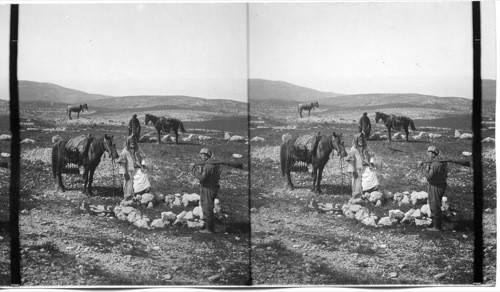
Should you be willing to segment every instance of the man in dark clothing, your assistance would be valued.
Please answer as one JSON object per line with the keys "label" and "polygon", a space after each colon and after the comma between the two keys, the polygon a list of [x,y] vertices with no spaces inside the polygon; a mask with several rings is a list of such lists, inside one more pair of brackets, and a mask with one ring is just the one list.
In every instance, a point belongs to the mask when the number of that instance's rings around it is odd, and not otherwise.
{"label": "man in dark clothing", "polygon": [[203,233],[215,233],[214,202],[218,194],[220,187],[219,183],[220,177],[220,170],[219,165],[212,164],[209,160],[212,156],[211,152],[207,147],[200,150],[200,155],[203,162],[202,166],[191,163],[191,173],[199,180],[200,186],[200,201],[203,213],[205,217],[205,222],[206,230],[199,231]]}
{"label": "man in dark clothing", "polygon": [[443,231],[442,224],[443,217],[441,207],[443,198],[447,185],[446,181],[448,172],[447,167],[447,163],[438,161],[439,159],[439,150],[434,146],[429,146],[427,152],[428,157],[430,158],[431,162],[424,165],[422,161],[417,162],[421,172],[425,176],[428,182],[428,202],[433,220],[434,226],[426,230],[430,231]]}
{"label": "man in dark clothing", "polygon": [[138,121],[137,116],[135,113],[132,118],[129,122],[129,125],[128,130],[129,130],[128,134],[129,136],[133,134],[136,139],[137,143],[140,139],[140,136],[141,128],[139,120]]}
{"label": "man in dark clothing", "polygon": [[362,117],[361,118],[360,117],[358,129],[359,127],[359,133],[364,133],[364,136],[366,140],[369,140],[370,136],[371,128],[371,123],[369,117],[367,116],[367,112],[364,112]]}

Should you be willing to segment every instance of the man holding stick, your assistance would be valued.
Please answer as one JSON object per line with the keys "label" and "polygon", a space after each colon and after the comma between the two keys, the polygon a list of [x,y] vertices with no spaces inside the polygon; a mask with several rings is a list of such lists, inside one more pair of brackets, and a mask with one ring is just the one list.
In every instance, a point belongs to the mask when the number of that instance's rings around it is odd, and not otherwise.
{"label": "man holding stick", "polygon": [[199,154],[203,162],[200,166],[193,163],[190,164],[191,168],[191,173],[199,180],[200,186],[200,201],[203,213],[205,217],[205,223],[206,229],[199,231],[202,233],[215,233],[214,202],[218,194],[220,187],[219,183],[220,177],[220,167],[218,164],[214,164],[209,161],[212,156],[211,151],[207,148],[201,149]]}
{"label": "man holding stick", "polygon": [[441,208],[442,201],[447,185],[446,181],[448,172],[447,167],[447,162],[440,161],[439,156],[440,151],[434,146],[432,145],[427,148],[427,154],[431,161],[424,164],[422,161],[418,161],[418,166],[421,172],[426,178],[428,182],[428,202],[433,220],[433,228],[427,228],[428,231],[443,231],[442,224],[443,216]]}

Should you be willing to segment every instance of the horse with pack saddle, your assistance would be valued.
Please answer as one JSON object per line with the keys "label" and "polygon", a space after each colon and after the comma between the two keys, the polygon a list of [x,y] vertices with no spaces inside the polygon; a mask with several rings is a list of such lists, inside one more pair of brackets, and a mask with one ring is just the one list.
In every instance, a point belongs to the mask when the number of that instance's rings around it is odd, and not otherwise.
{"label": "horse with pack saddle", "polygon": [[65,191],[65,187],[62,180],[62,174],[80,174],[79,166],[83,166],[84,170],[83,174],[84,184],[83,193],[87,195],[92,195],[92,185],[94,172],[101,160],[102,155],[107,152],[113,160],[118,158],[118,154],[116,150],[116,146],[114,140],[114,136],[105,135],[101,137],[94,137],[89,134],[76,137],[68,140],[62,139],[55,142],[52,148],[52,166],[53,176],[56,180],[58,189]]}
{"label": "horse with pack saddle", "polygon": [[347,154],[345,150],[342,134],[338,134],[334,131],[331,135],[323,136],[319,133],[314,135],[308,134],[296,137],[292,137],[286,140],[281,144],[280,153],[280,157],[282,176],[286,176],[287,186],[289,189],[293,190],[294,186],[291,180],[291,170],[296,161],[301,161],[307,164],[312,164],[312,174],[313,182],[311,190],[318,193],[322,192],[320,185],[322,178],[323,170],[329,160],[330,155],[334,149],[340,157],[345,157]]}

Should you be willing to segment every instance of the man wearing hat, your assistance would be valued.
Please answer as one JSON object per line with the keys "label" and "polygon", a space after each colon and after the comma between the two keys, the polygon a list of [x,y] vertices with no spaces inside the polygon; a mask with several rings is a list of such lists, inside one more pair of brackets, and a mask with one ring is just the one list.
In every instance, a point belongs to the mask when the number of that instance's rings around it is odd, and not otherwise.
{"label": "man wearing hat", "polygon": [[214,202],[218,194],[220,187],[219,183],[220,177],[220,170],[219,165],[214,165],[209,161],[212,156],[211,151],[207,148],[201,149],[199,154],[203,162],[202,165],[196,165],[191,162],[191,173],[199,180],[200,186],[200,201],[203,213],[205,217],[205,222],[206,230],[199,231],[203,233],[214,233],[215,231]]}
{"label": "man wearing hat", "polygon": [[364,133],[365,139],[369,141],[371,129],[371,123],[369,117],[367,116],[367,112],[364,112],[361,118],[360,118],[358,127],[359,129],[359,133]]}
{"label": "man wearing hat", "polygon": [[447,186],[446,180],[448,171],[446,162],[439,162],[439,156],[440,152],[436,146],[430,145],[427,150],[427,154],[430,159],[430,162],[424,164],[422,161],[418,161],[418,166],[421,172],[426,178],[428,182],[428,201],[434,226],[432,228],[428,228],[429,231],[442,231],[442,223],[443,217],[441,207],[442,200]]}
{"label": "man wearing hat", "polygon": [[135,113],[132,118],[129,122],[129,126],[128,129],[129,130],[128,134],[129,136],[133,134],[136,139],[137,143],[139,141],[140,137],[141,128],[139,120],[138,121],[137,116]]}

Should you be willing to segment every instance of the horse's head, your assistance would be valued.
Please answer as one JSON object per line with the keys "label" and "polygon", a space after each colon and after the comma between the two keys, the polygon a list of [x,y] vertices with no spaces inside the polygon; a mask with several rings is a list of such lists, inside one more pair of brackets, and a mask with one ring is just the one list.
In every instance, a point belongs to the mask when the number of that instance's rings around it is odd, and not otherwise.
{"label": "horse's head", "polygon": [[145,125],[149,125],[148,124],[151,119],[151,116],[149,114],[145,114]]}
{"label": "horse's head", "polygon": [[116,145],[114,141],[114,136],[109,136],[105,134],[103,141],[103,143],[105,151],[109,153],[112,159],[113,160],[118,158],[119,156],[116,149]]}
{"label": "horse's head", "polygon": [[317,101],[313,104],[314,106],[319,108],[319,103]]}
{"label": "horse's head", "polygon": [[332,140],[332,147],[336,150],[337,150],[339,156],[343,157],[347,156],[347,153],[345,149],[344,142],[342,136],[342,134],[337,134],[334,132],[333,131],[331,142]]}
{"label": "horse's head", "polygon": [[380,112],[376,112],[375,117],[375,122],[378,123],[381,117]]}
{"label": "horse's head", "polygon": [[88,107],[86,103],[82,105],[82,109],[84,109],[88,110]]}

